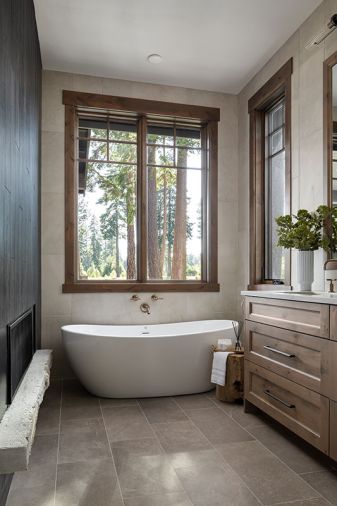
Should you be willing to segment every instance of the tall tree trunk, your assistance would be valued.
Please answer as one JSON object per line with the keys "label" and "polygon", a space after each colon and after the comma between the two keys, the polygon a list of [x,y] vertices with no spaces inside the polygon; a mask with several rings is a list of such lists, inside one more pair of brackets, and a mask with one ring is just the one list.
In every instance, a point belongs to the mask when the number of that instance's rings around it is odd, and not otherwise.
{"label": "tall tree trunk", "polygon": [[167,178],[166,169],[164,173],[163,196],[163,219],[162,240],[160,254],[160,277],[163,278],[164,263],[166,246],[167,224]]}
{"label": "tall tree trunk", "polygon": [[167,275],[168,279],[171,279],[172,269],[172,253],[173,239],[172,232],[174,228],[174,211],[173,207],[172,188],[170,187],[168,191],[168,228],[167,261]]}
{"label": "tall tree trunk", "polygon": [[134,224],[132,223],[127,226],[127,279],[135,279],[136,277],[136,269],[135,254],[136,256],[135,247],[135,233]]}
{"label": "tall tree trunk", "polygon": [[126,203],[127,211],[127,279],[136,279],[136,259],[135,236],[135,231],[134,222],[135,210],[134,187],[133,180],[133,176],[130,172],[128,183],[130,190]]}
{"label": "tall tree trunk", "polygon": [[[187,227],[187,219],[186,215],[187,207],[187,174],[186,169],[177,169],[176,203],[174,237],[173,251],[172,268],[172,279],[182,280],[186,279],[186,249]],[[187,149],[180,149],[178,152],[178,158],[177,163],[178,167],[186,167],[187,163]]]}
{"label": "tall tree trunk", "polygon": [[119,278],[120,278],[121,273],[120,264],[119,243],[119,225],[118,214],[118,210],[116,210],[116,277]]}
{"label": "tall tree trunk", "polygon": [[[156,175],[156,169],[153,167],[148,167],[148,269],[149,279],[160,279],[160,260],[159,255],[158,234],[157,211],[157,198]],[[148,164],[155,164],[155,147],[150,146],[148,152]]]}

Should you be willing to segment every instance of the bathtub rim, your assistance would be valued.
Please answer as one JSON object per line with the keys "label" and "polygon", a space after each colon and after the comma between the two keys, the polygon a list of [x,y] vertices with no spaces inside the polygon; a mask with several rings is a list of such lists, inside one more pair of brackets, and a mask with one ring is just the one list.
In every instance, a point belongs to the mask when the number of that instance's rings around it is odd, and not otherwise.
{"label": "bathtub rim", "polygon": [[[217,319],[211,320],[195,320],[180,322],[148,324],[140,325],[142,324],[69,324],[61,326],[62,335],[64,336],[66,332],[70,334],[84,337],[101,338],[132,339],[137,339],[142,338],[146,339],[163,338],[172,338],[182,336],[199,335],[228,330],[233,330],[232,321],[237,327],[239,323],[237,320],[231,320]],[[201,322],[226,322],[227,326],[205,329],[195,330],[197,329],[187,329],[183,332],[168,333],[163,335],[157,334],[149,334],[143,333],[128,335],[122,335],[122,331],[118,334],[112,334],[95,332],[94,329],[99,327],[118,328],[124,327],[139,328],[139,332],[144,329],[149,330],[153,327],[164,326],[173,326],[182,324],[195,324]],[[84,329],[89,327],[92,328],[92,332],[83,332]]]}

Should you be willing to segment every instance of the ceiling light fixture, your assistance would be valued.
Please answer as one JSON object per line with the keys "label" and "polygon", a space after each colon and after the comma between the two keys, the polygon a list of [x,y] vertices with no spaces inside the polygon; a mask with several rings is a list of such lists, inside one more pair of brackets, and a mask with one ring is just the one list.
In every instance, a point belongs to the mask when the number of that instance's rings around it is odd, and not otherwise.
{"label": "ceiling light fixture", "polygon": [[162,58],[161,55],[157,54],[151,54],[147,57],[147,61],[152,64],[158,64],[162,62]]}

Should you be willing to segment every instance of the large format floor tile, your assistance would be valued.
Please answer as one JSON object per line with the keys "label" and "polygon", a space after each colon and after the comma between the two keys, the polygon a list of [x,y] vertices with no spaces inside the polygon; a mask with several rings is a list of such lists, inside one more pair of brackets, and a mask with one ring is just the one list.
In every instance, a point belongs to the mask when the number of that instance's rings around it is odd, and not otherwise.
{"label": "large format floor tile", "polygon": [[108,436],[110,442],[139,438],[152,437],[153,433],[151,427],[139,406],[125,406],[121,407],[117,407],[107,408],[103,410],[103,416]]}
{"label": "large format floor tile", "polygon": [[59,447],[59,452],[58,463],[69,463],[83,461],[87,461],[93,459],[105,459],[110,458],[110,450],[105,429],[100,427],[90,430],[89,428],[87,431],[81,430],[77,432],[70,431],[60,434]]}
{"label": "large format floor tile", "polygon": [[160,494],[175,492],[183,492],[183,488],[178,478],[174,469],[170,464],[166,455],[160,455],[144,456],[134,455],[127,458],[119,468],[118,473],[123,496],[128,497],[143,495]]}
{"label": "large format floor tile", "polygon": [[176,472],[194,505],[199,506],[216,506],[225,505],[248,506],[254,506],[259,504],[259,502],[243,483],[237,475],[228,467],[225,468],[221,466],[213,464],[205,466],[196,466],[177,468]]}
{"label": "large format floor tile", "polygon": [[111,442],[110,446],[117,472],[121,470],[123,465],[130,457],[135,456],[144,456],[159,455],[164,453],[164,452],[157,438],[153,437],[151,438],[138,439],[119,441]]}
{"label": "large format floor tile", "polygon": [[215,449],[211,448],[212,449],[197,450],[193,451],[185,452],[174,453],[168,454],[169,461],[172,466],[176,469],[186,467],[190,467],[194,466],[205,467],[211,465],[215,465],[224,467],[228,467],[224,460],[221,456]]}
{"label": "large format floor tile", "polygon": [[303,477],[313,488],[334,505],[337,505],[337,473],[331,470],[329,471],[315,472],[302,475]]}
{"label": "large format floor tile", "polygon": [[294,438],[290,438],[289,434],[279,428],[274,428],[270,425],[266,425],[250,428],[250,431],[259,441],[276,455],[293,470],[298,473],[302,473],[316,471],[321,471],[325,469],[324,462],[324,457],[303,441],[301,442]]}
{"label": "large format floor tile", "polygon": [[277,506],[326,506],[331,503],[329,503],[322,498],[314,498],[301,501],[303,500],[298,501],[283,503],[278,503]]}
{"label": "large format floor tile", "polygon": [[160,494],[161,495],[156,494],[147,496],[140,496],[129,498],[125,498],[124,501],[125,506],[192,506],[193,502],[192,504],[186,493],[180,493]]}
{"label": "large format floor tile", "polygon": [[15,489],[11,489],[5,506],[54,506],[55,486],[50,488],[46,485],[41,484],[41,485],[36,487]]}
{"label": "large format floor tile", "polygon": [[179,406],[170,398],[165,398],[161,399],[156,399],[152,401],[147,399],[141,400],[140,405],[146,417],[150,424],[154,423],[171,422],[187,420],[187,417]]}
{"label": "large format floor tile", "polygon": [[44,407],[40,409],[39,414],[38,421],[36,429],[36,435],[43,435],[58,434],[60,421],[60,407]]}
{"label": "large format floor tile", "polygon": [[287,437],[286,432],[258,414],[245,414],[241,405],[217,402],[213,392],[202,394],[167,398],[137,399],[99,399],[90,395],[76,379],[53,383],[42,405],[28,471],[15,473],[6,506],[232,506],[268,505],[289,506],[312,506],[337,505],[337,477],[330,462],[306,444]]}
{"label": "large format floor tile", "polygon": [[219,445],[219,450],[224,458],[260,500],[264,504],[270,505],[279,503],[305,499],[315,497],[315,491],[298,475],[292,471],[267,449],[262,446],[259,442],[253,441],[241,443]]}
{"label": "large format floor tile", "polygon": [[161,444],[166,452],[170,452],[189,451],[210,448],[211,446],[205,437],[195,426],[191,421],[184,421],[182,422],[173,422],[153,424],[153,427]]}
{"label": "large format floor tile", "polygon": [[212,407],[213,405],[212,401],[205,395],[203,394],[195,394],[193,395],[178,396],[174,397],[174,399],[179,406],[184,409],[194,409]]}
{"label": "large format floor tile", "polygon": [[228,416],[219,409],[215,407],[199,409],[187,410],[186,412],[200,430],[208,439],[213,444],[227,443],[254,440],[253,436],[246,431]]}
{"label": "large format floor tile", "polygon": [[95,505],[104,506],[122,506],[123,504],[113,464],[111,460],[93,460],[86,462],[81,462],[58,465],[56,497],[56,506],[91,506]]}

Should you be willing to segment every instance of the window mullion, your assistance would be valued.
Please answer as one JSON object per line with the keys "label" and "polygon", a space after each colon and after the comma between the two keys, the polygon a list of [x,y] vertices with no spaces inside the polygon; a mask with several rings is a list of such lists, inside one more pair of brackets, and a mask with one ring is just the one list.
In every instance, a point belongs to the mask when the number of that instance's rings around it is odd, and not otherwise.
{"label": "window mullion", "polygon": [[138,145],[137,168],[137,251],[138,279],[139,282],[146,282],[147,278],[147,195],[147,169],[146,165],[147,157],[146,139],[147,135],[147,120],[145,116],[139,117],[138,126],[138,134],[137,139]]}

